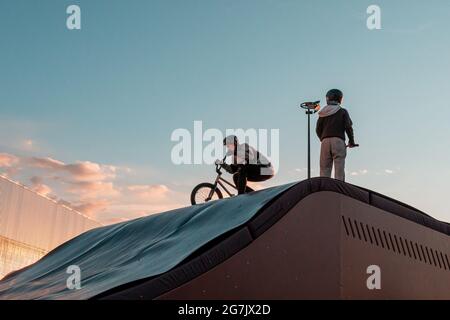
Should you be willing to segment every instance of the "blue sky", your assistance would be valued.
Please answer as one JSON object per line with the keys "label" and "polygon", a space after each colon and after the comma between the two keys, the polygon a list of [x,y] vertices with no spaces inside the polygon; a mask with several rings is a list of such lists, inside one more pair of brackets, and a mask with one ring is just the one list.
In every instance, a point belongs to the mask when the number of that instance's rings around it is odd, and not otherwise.
{"label": "blue sky", "polygon": [[[267,186],[303,179],[306,175],[306,118],[296,107],[298,101],[323,99],[327,89],[338,87],[344,91],[346,106],[354,122],[356,138],[361,148],[350,151],[347,163],[348,181],[383,193],[415,206],[440,219],[450,221],[450,210],[445,201],[448,191],[450,152],[448,146],[450,108],[447,97],[450,69],[449,2],[445,0],[421,1],[312,1],[270,0],[106,1],[4,1],[0,5],[0,37],[3,43],[0,55],[0,153],[21,158],[52,158],[64,164],[97,164],[109,189],[132,187],[136,190],[168,190],[170,199],[157,197],[139,208],[142,213],[188,204],[188,194],[195,184],[214,177],[210,166],[173,166],[170,156],[174,143],[169,138],[175,128],[193,129],[193,120],[202,120],[205,128],[280,128],[280,172]],[[20,160],[10,177],[28,185],[32,176],[49,187],[56,196],[76,202],[83,190],[69,192],[74,181],[65,180],[66,188],[55,184],[59,178],[50,170],[57,169],[60,175],[74,174],[71,168],[51,165],[44,168]],[[71,31],[66,28],[66,7],[71,4],[80,5],[82,14],[82,30]],[[366,8],[373,3],[380,5],[382,16],[382,30],[369,31],[366,26]],[[125,208],[136,210],[118,197],[111,206],[103,205],[103,216],[131,216]],[[313,139],[313,164],[317,175],[319,142]],[[114,177],[105,173],[109,166],[117,167]]]}

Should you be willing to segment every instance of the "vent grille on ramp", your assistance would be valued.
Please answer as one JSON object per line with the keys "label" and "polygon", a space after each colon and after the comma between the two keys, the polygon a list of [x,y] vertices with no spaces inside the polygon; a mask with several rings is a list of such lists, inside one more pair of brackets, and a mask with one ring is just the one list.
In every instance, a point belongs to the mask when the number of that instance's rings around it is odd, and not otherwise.
{"label": "vent grille on ramp", "polygon": [[344,216],[341,216],[343,224],[347,236],[355,239],[360,240],[404,256],[445,270],[450,271],[450,261],[447,254],[435,249],[428,247],[424,245],[402,237],[390,232]]}

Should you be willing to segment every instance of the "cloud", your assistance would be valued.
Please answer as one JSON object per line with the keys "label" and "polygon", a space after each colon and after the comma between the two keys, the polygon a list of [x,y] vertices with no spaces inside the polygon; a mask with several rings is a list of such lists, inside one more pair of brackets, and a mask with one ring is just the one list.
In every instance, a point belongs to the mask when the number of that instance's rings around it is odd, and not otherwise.
{"label": "cloud", "polygon": [[[295,168],[294,171],[300,173],[307,173],[308,168]],[[315,168],[311,168],[311,172],[315,172],[316,170]]]}
{"label": "cloud", "polygon": [[6,177],[11,177],[15,175],[20,169],[18,165],[20,161],[20,159],[16,156],[10,154],[4,153],[0,153],[0,174],[1,174]]}
{"label": "cloud", "polygon": [[32,184],[32,185],[31,189],[37,193],[42,195],[45,196],[51,196],[52,190],[49,186],[43,183],[43,179],[39,177],[35,176],[33,176],[30,180]]}
{"label": "cloud", "polygon": [[120,191],[115,187],[113,182],[95,181],[83,181],[81,182],[74,182],[68,183],[68,187],[67,187],[66,191],[72,194],[77,195],[80,199],[84,200],[88,199],[105,198],[111,198],[116,197],[120,195]]}
{"label": "cloud", "polygon": [[5,153],[0,153],[0,167],[8,168],[12,167],[18,163],[19,162],[19,158],[13,155]]}
{"label": "cloud", "polygon": [[167,186],[163,185],[132,185],[127,187],[127,192],[132,195],[142,200],[155,199],[161,199],[165,197],[169,194],[169,189]]}
{"label": "cloud", "polygon": [[368,174],[370,172],[366,169],[362,169],[360,170],[351,172],[351,176],[359,176]]}
{"label": "cloud", "polygon": [[103,223],[113,223],[178,208],[186,204],[187,195],[179,193],[162,184],[128,184],[126,179],[137,175],[136,171],[131,168],[97,163],[90,161],[78,161],[71,163],[66,163],[60,160],[49,157],[20,157],[9,154],[3,153],[0,156],[0,167],[6,168],[7,172],[16,173],[19,181],[29,181],[31,189],[38,193],[51,198]]}
{"label": "cloud", "polygon": [[103,200],[99,200],[95,201],[85,202],[78,204],[80,205],[70,205],[72,208],[92,218],[93,218],[97,217],[99,213],[105,211],[110,205],[109,201]]}
{"label": "cloud", "polygon": [[117,169],[115,166],[107,165],[102,165],[88,161],[81,161],[71,164],[66,164],[61,161],[53,159],[49,157],[43,158],[32,157],[26,160],[27,164],[32,167],[46,170],[56,172],[68,174],[70,178],[79,181],[95,181],[115,178]]}
{"label": "cloud", "polygon": [[27,164],[31,166],[36,168],[56,170],[60,170],[64,167],[64,163],[60,161],[53,159],[49,157],[45,158],[44,158],[33,157],[26,160]]}
{"label": "cloud", "polygon": [[116,167],[109,165],[99,165],[99,164],[87,161],[80,162],[73,164],[65,165],[64,169],[71,174],[76,180],[83,181],[92,181],[103,180],[113,178],[115,178],[116,174]]}
{"label": "cloud", "polygon": [[51,196],[52,190],[50,187],[44,184],[41,184],[34,187],[33,186],[33,191],[44,196]]}
{"label": "cloud", "polygon": [[384,174],[386,174],[390,175],[395,174],[395,171],[391,169],[387,169],[381,170],[370,171],[366,169],[360,169],[362,170],[354,171],[350,172],[350,175],[353,176],[361,176],[366,175],[370,173],[372,175],[380,176]]}

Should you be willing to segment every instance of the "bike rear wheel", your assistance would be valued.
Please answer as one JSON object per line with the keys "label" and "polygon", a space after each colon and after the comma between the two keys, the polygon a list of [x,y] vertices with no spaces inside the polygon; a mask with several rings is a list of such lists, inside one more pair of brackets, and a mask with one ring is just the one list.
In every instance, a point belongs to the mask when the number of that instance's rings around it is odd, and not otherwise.
{"label": "bike rear wheel", "polygon": [[220,190],[212,184],[210,183],[202,183],[195,187],[191,193],[191,204],[194,205],[216,200],[224,198]]}

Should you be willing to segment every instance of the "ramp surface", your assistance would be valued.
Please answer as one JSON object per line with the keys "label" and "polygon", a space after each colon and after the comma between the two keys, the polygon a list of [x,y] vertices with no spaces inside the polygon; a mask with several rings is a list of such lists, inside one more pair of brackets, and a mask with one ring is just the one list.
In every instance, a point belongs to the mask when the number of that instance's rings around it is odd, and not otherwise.
{"label": "ramp surface", "polygon": [[[242,196],[190,207],[91,230],[61,245],[34,264],[26,269],[6,276],[0,283],[0,299],[87,299],[115,287],[144,278],[151,277],[165,272],[177,265],[198,249],[212,240],[245,223],[250,219],[273,198],[290,188],[290,184]],[[78,290],[69,290],[65,284],[70,274],[65,272],[70,265],[77,265],[81,270],[82,289]]]}

